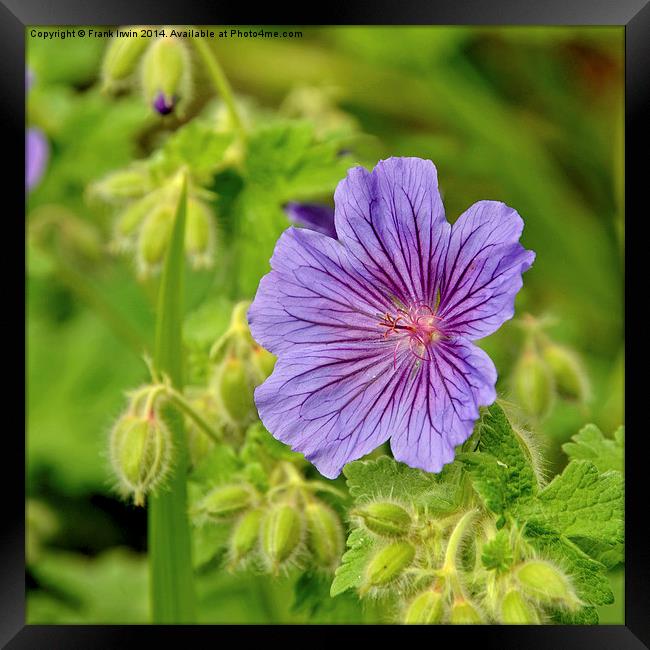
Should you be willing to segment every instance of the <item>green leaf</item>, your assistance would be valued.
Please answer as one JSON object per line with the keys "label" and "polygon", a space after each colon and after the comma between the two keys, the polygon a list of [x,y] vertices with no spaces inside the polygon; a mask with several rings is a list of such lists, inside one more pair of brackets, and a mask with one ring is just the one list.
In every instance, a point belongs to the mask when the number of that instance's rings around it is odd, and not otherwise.
{"label": "green leaf", "polygon": [[613,594],[606,573],[606,566],[591,558],[576,545],[569,540],[558,536],[556,531],[538,522],[529,522],[525,529],[526,537],[533,547],[543,556],[554,561],[565,570],[570,577],[579,598],[589,605],[596,605],[609,604],[613,602]]}
{"label": "green leaf", "polygon": [[561,535],[573,541],[592,557],[610,566],[623,560],[624,544],[624,484],[621,472],[611,470],[601,474],[591,461],[570,461],[563,472],[539,493],[535,500],[521,505],[516,517],[522,520],[533,520],[551,528]]}
{"label": "green leaf", "polygon": [[349,589],[360,587],[362,581],[365,568],[370,559],[370,556],[377,542],[370,533],[360,528],[356,528],[350,534],[347,541],[348,550],[344,553],[342,560],[342,564],[336,569],[335,576],[330,589],[330,594],[333,598]]}
{"label": "green leaf", "polygon": [[512,565],[513,559],[512,547],[508,533],[504,530],[499,530],[495,537],[482,546],[482,551],[481,560],[484,567],[489,570],[505,571]]}
{"label": "green leaf", "polygon": [[588,460],[594,463],[600,472],[611,470],[624,471],[624,462],[623,458],[624,448],[624,426],[619,427],[614,434],[614,439],[606,438],[595,424],[588,424],[572,437],[573,442],[566,443],[561,447],[571,460]]}
{"label": "green leaf", "polygon": [[[168,408],[165,414],[174,438],[175,456],[175,466],[166,488],[150,498],[149,507],[149,538],[153,623],[194,623],[194,596],[189,527],[187,516],[187,450],[182,416],[176,409]],[[182,390],[183,384],[182,332],[183,312],[184,266],[184,240],[187,198],[187,181],[185,178],[181,191],[170,243],[166,256],[159,292],[154,363],[157,371],[166,373],[177,390]]]}
{"label": "green leaf", "polygon": [[160,166],[162,170],[168,173],[173,172],[183,165],[187,165],[193,176],[202,181],[208,180],[211,175],[220,167],[227,149],[233,141],[234,134],[219,132],[209,123],[199,119],[195,119],[178,129],[165,143],[161,150],[154,155],[153,163]]}
{"label": "green leaf", "polygon": [[357,623],[364,619],[359,599],[352,593],[341,594],[336,598],[330,598],[330,579],[325,575],[315,573],[305,572],[297,580],[294,587],[295,598],[291,610],[293,614],[304,615],[306,622],[313,623]]}
{"label": "green leaf", "polygon": [[385,499],[401,501],[409,504],[426,506],[436,511],[443,512],[451,511],[459,504],[462,492],[461,467],[456,463],[448,464],[440,474],[430,474],[418,469],[414,469],[385,455],[375,460],[351,462],[345,466],[344,471],[350,492],[357,502]]}
{"label": "green leaf", "polygon": [[502,514],[509,510],[518,500],[531,498],[538,491],[538,484],[528,447],[521,437],[512,427],[502,408],[496,403],[483,411],[480,421],[477,425],[478,443],[478,452],[463,452],[456,457],[464,463],[471,476],[474,487],[489,509],[498,514]]}
{"label": "green leaf", "polygon": [[147,566],[145,556],[136,554],[121,548],[112,548],[93,558],[77,554],[58,551],[47,551],[30,570],[43,589],[29,591],[27,601],[27,623],[32,624],[74,623],[115,624],[148,623],[148,611]]}

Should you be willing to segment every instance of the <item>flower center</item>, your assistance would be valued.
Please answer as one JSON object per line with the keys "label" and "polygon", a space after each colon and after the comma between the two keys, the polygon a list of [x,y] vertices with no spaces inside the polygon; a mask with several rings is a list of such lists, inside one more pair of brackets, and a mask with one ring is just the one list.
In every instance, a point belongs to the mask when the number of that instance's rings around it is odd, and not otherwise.
{"label": "flower center", "polygon": [[441,319],[429,305],[418,305],[407,308],[398,308],[394,314],[387,312],[382,316],[379,325],[385,328],[383,338],[397,337],[395,356],[401,343],[407,340],[410,351],[421,360],[429,360],[429,347],[445,336],[440,327]]}

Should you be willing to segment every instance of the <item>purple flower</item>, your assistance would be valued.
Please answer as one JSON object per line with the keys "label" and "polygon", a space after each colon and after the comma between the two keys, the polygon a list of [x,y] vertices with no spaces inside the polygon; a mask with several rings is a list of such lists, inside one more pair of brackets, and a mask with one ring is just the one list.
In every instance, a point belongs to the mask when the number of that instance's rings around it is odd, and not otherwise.
{"label": "purple flower", "polygon": [[324,204],[300,203],[290,202],[285,207],[285,211],[290,221],[297,225],[305,227],[333,238],[336,238],[336,233],[334,221],[334,209]]}
{"label": "purple flower", "polygon": [[154,109],[161,115],[167,115],[171,113],[174,109],[176,104],[176,98],[166,96],[163,92],[159,92],[154,99],[153,104]]}
{"label": "purple flower", "polygon": [[447,222],[438,189],[436,168],[431,161],[414,158],[393,158],[379,162],[371,174],[360,166],[350,170],[335,192],[336,240],[306,229],[290,228],[280,237],[271,260],[272,271],[262,279],[248,316],[254,339],[279,357],[273,373],[254,393],[263,425],[277,438],[303,454],[326,476],[334,479],[348,461],[360,458],[390,438],[395,459],[435,473],[454,458],[454,448],[470,436],[481,406],[495,401],[496,370],[488,355],[471,342],[492,333],[514,315],[514,299],[522,284],[521,273],[528,269],[536,256],[518,243],[524,224],[518,213],[501,202],[481,201],[471,206],[452,226]]}
{"label": "purple flower", "polygon": [[[40,180],[45,170],[49,156],[49,144],[44,134],[40,129],[34,128],[30,128],[26,130],[25,168],[25,182],[27,191],[32,189]],[[26,90],[28,91],[33,84],[34,76],[32,70],[26,69]]]}
{"label": "purple flower", "polygon": [[49,146],[46,138],[42,131],[36,128],[30,128],[26,130],[26,163],[25,180],[27,190],[32,189],[40,180],[44,172],[49,156]]}

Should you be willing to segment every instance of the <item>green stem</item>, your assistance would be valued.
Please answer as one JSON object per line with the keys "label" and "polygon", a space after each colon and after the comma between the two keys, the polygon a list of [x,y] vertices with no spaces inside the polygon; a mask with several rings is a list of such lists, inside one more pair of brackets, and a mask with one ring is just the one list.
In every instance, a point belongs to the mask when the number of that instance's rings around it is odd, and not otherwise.
{"label": "green stem", "polygon": [[175,405],[186,414],[215,442],[219,443],[221,440],[219,433],[208,424],[205,420],[179,392],[172,389],[171,391],[168,390],[167,394]]}
{"label": "green stem", "polygon": [[[174,470],[165,487],[149,499],[149,549],[151,602],[153,623],[195,623],[195,598],[191,557],[190,529],[187,513],[187,478],[188,454],[182,414],[169,403],[162,411],[173,435],[175,454]],[[182,330],[184,279],[184,240],[187,196],[187,184],[184,180],[170,243],[160,284],[154,360],[157,373],[167,375],[177,391],[183,390]]]}
{"label": "green stem", "polygon": [[197,38],[192,41],[198,53],[202,58],[215,89],[226,105],[235,129],[242,141],[246,141],[246,135],[244,127],[236,106],[232,89],[207,39],[203,38]]}

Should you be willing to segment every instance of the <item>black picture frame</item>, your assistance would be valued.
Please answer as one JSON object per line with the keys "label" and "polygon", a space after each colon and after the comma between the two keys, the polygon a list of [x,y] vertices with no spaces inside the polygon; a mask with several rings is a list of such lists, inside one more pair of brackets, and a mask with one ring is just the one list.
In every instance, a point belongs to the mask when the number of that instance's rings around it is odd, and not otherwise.
{"label": "black picture frame", "polygon": [[[625,28],[625,98],[626,102],[625,163],[626,226],[647,220],[647,200],[644,196],[648,138],[644,129],[650,91],[650,0],[433,0],[427,3],[405,0],[395,3],[328,3],[326,13],[313,6],[310,17],[273,6],[261,7],[254,18],[239,15],[233,8],[201,0],[194,3],[152,0],[102,2],[98,0],[0,0],[0,107],[5,161],[12,161],[3,172],[5,224],[18,228],[24,179],[25,63],[25,26],[33,25],[118,24],[335,24],[546,25],[617,25]],[[9,648],[98,648],[129,647],[157,641],[187,644],[220,641],[227,632],[258,634],[268,643],[276,642],[288,628],[233,630],[233,626],[34,626],[25,624],[25,532],[24,491],[15,488],[25,477],[25,446],[7,403],[13,398],[5,399],[5,429],[3,437],[2,506],[0,545],[0,645]],[[516,648],[581,648],[616,650],[650,647],[650,546],[643,527],[648,509],[644,492],[645,432],[636,424],[636,411],[627,388],[626,417],[630,434],[626,441],[626,539],[625,624],[616,626],[440,626],[435,628],[385,627],[379,632],[403,641],[407,636],[425,633],[429,643],[476,643],[483,647]],[[18,281],[18,266],[25,253],[16,243],[19,232],[5,238],[6,254],[1,256],[7,268],[3,277],[12,279],[5,289],[5,318],[13,322],[25,295]],[[640,237],[627,237],[625,295],[630,297],[635,279],[643,290],[643,253],[638,252]],[[643,318],[628,313],[635,303],[626,299],[626,352],[643,328]],[[324,641],[353,632],[369,636],[373,630],[359,626],[347,627],[345,631],[334,626],[319,628],[318,637]],[[626,357],[626,385],[631,387],[633,367],[641,362]],[[302,629],[308,642],[313,642],[312,628]],[[5,342],[20,340],[21,333],[6,336]],[[16,343],[4,347],[18,351]]]}

